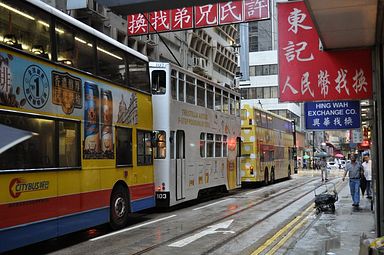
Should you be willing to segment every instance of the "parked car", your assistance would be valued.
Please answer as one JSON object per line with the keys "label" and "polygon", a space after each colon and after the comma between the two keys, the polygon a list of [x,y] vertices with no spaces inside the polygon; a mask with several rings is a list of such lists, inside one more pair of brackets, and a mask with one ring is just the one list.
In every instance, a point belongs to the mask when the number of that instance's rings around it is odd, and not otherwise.
{"label": "parked car", "polygon": [[327,170],[335,170],[339,169],[339,165],[336,161],[332,160],[328,160],[330,161],[327,161]]}

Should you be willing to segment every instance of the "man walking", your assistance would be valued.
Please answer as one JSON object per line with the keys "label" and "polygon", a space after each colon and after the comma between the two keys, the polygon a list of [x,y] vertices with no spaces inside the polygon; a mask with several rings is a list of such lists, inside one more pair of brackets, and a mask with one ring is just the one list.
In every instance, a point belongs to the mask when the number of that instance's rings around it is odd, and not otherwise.
{"label": "man walking", "polygon": [[359,207],[360,197],[360,178],[362,171],[362,167],[360,163],[356,161],[356,157],[353,153],[350,157],[351,162],[346,165],[344,175],[342,179],[344,181],[347,174],[348,172],[349,176],[349,181],[350,191],[352,198],[353,202],[352,206],[357,207]]}
{"label": "man walking", "polygon": [[364,174],[366,181],[366,194],[368,199],[371,199],[372,197],[372,176],[372,163],[370,159],[369,154],[366,154],[364,157],[364,161],[362,164],[362,166],[364,170]]}
{"label": "man walking", "polygon": [[327,166],[326,157],[321,157],[321,159],[319,163],[319,166],[321,170],[322,181],[328,181],[327,172]]}

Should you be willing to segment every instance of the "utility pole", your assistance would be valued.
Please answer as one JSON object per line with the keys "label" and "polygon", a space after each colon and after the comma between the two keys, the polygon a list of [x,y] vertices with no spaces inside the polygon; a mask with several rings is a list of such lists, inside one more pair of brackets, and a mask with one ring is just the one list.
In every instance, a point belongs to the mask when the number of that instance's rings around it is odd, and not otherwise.
{"label": "utility pole", "polygon": [[312,136],[313,136],[312,139],[313,155],[312,156],[312,169],[314,169],[314,160],[315,150],[316,152],[315,147],[315,132],[313,129]]}

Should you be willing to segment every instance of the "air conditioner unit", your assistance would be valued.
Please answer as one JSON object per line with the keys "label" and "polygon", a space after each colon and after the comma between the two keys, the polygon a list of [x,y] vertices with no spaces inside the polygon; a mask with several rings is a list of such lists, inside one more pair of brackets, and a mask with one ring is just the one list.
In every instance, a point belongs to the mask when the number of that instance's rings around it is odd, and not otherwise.
{"label": "air conditioner unit", "polygon": [[197,68],[206,69],[207,65],[207,60],[203,58],[199,57],[194,57],[193,60],[193,66]]}

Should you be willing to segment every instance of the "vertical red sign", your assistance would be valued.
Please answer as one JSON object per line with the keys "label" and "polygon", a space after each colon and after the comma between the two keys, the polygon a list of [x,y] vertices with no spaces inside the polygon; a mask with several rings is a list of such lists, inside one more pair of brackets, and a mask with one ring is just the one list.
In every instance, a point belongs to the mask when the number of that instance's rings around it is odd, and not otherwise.
{"label": "vertical red sign", "polygon": [[244,20],[247,21],[257,20],[266,19],[270,18],[269,5],[269,0],[245,0],[244,3]]}
{"label": "vertical red sign", "polygon": [[169,10],[164,10],[166,11],[160,10],[162,11],[157,11],[148,13],[148,19],[151,25],[150,24],[149,31],[151,32],[155,32],[155,31],[159,32],[163,32],[170,31],[171,29],[171,11]]}
{"label": "vertical red sign", "polygon": [[220,16],[219,23],[221,25],[234,23],[238,23],[243,21],[243,1],[231,1],[223,3],[219,3],[219,18]]}
{"label": "vertical red sign", "polygon": [[319,37],[304,2],[287,2],[285,3],[278,3],[278,15],[279,46],[278,50],[279,70],[280,101],[301,102],[305,101],[328,100],[336,100],[367,99],[372,97],[372,74],[371,53],[371,49],[341,51],[337,52],[325,52],[320,49],[319,41]]}
{"label": "vertical red sign", "polygon": [[143,14],[131,14],[133,15],[128,15],[127,20],[128,25],[128,29],[127,31],[128,35],[137,35],[144,34],[148,33],[148,24],[147,20],[144,16]]}
{"label": "vertical red sign", "polygon": [[210,4],[206,5],[193,7],[195,8],[195,27],[197,28],[213,26],[217,26],[218,24],[218,4]]}
{"label": "vertical red sign", "polygon": [[185,8],[180,8],[172,10],[171,12],[172,20],[171,22],[172,26],[172,30],[191,29],[193,28],[193,7],[183,7]]}

